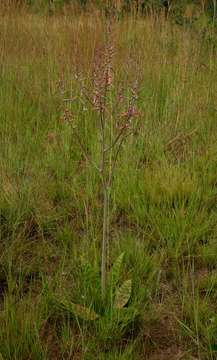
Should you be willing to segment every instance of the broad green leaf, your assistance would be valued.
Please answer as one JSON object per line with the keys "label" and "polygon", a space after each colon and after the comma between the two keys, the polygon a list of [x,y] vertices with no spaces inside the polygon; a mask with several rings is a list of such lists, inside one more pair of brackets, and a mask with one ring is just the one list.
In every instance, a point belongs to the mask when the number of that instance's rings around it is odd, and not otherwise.
{"label": "broad green leaf", "polygon": [[120,276],[121,267],[123,262],[123,260],[125,253],[121,253],[119,257],[117,258],[112,267],[112,269],[110,273],[110,280],[112,288],[115,287],[119,280]]}
{"label": "broad green leaf", "polygon": [[114,307],[117,309],[122,309],[128,302],[130,298],[132,289],[132,281],[130,280],[126,280],[122,285],[116,292],[115,300],[114,303]]}
{"label": "broad green leaf", "polygon": [[61,304],[66,310],[71,312],[76,316],[84,320],[96,320],[100,317],[95,311],[88,308],[79,304],[71,303],[66,303],[62,301]]}
{"label": "broad green leaf", "polygon": [[99,316],[95,311],[81,305],[72,303],[71,305],[72,309],[75,315],[85,320],[95,320],[99,318]]}

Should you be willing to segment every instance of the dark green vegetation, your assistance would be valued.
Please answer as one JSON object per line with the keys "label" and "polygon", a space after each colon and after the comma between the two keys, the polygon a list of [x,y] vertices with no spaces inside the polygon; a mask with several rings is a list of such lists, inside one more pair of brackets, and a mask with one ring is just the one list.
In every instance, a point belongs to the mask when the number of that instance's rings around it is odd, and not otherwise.
{"label": "dark green vegetation", "polygon": [[[114,52],[113,67],[114,77],[110,103],[119,91],[123,98],[122,111],[126,111],[130,90],[134,81],[138,79],[139,91],[137,110],[140,115],[137,130],[125,142],[119,157],[111,192],[111,224],[109,242],[108,294],[104,305],[101,300],[100,277],[100,265],[102,222],[102,190],[97,172],[84,156],[73,130],[75,126],[89,155],[98,161],[97,113],[80,92],[80,82],[75,75],[81,74],[90,95],[94,93],[92,77],[97,51],[105,41],[105,18],[81,15],[76,18],[56,16],[48,18],[37,15],[11,13],[0,17],[0,75],[1,79],[0,96],[0,295],[0,358],[5,360],[72,359],[156,359],[202,359],[217,359],[217,201],[217,121],[217,87],[216,36],[211,26],[204,25],[203,17],[199,17],[192,27],[171,24],[162,17],[150,16],[146,19],[126,19],[113,24],[112,40]],[[132,293],[126,306],[120,310],[113,308],[114,290],[112,284],[119,286],[128,279],[132,280]],[[83,305],[99,314],[99,318],[90,320],[90,315],[72,304]],[[69,104],[63,100],[75,97],[75,102]],[[122,265],[116,261],[123,252]]]}
{"label": "dark green vegetation", "polygon": [[183,21],[186,10],[192,12],[194,18],[198,18],[198,13],[202,13],[212,19],[216,17],[217,9],[217,0],[4,0],[1,5],[4,9],[13,7],[20,8],[24,7],[30,9],[41,12],[42,11],[49,12],[50,14],[60,10],[68,11],[68,9],[72,9],[74,11],[78,10],[93,11],[93,9],[97,9],[111,15],[111,14],[119,16],[130,13],[144,14],[163,11],[167,17],[168,16],[172,17],[178,21]]}

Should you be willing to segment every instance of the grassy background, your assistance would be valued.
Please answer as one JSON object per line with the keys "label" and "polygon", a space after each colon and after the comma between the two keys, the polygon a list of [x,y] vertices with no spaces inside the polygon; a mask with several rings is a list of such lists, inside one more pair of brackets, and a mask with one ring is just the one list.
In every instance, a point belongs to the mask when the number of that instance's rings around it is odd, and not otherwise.
{"label": "grassy background", "polygon": [[[132,278],[133,291],[128,307],[119,315],[101,306],[99,280],[101,228],[101,192],[97,174],[83,156],[70,125],[63,121],[64,105],[61,94],[72,98],[79,90],[75,78],[75,70],[83,74],[86,82],[90,84],[95,51],[105,42],[105,19],[99,16],[54,16],[50,18],[23,12],[2,15],[0,19],[0,75],[1,79],[0,96],[0,251],[0,358],[13,360],[36,359],[217,359],[217,316],[216,312],[217,284],[216,259],[217,244],[216,231],[217,165],[216,118],[217,70],[215,33],[196,22],[193,27],[172,25],[160,17],[150,16],[145,19],[130,18],[114,23],[113,41],[114,45],[114,69],[116,81],[121,83],[124,89],[136,79],[141,82],[138,109],[141,114],[138,131],[123,146],[112,189],[111,232],[109,250],[110,266],[124,250],[125,254],[120,281]],[[73,108],[74,119],[87,150],[98,159],[96,115],[87,104],[78,101]],[[68,310],[57,305],[59,298],[92,307],[98,313],[103,315],[102,319],[90,322],[81,320]]]}

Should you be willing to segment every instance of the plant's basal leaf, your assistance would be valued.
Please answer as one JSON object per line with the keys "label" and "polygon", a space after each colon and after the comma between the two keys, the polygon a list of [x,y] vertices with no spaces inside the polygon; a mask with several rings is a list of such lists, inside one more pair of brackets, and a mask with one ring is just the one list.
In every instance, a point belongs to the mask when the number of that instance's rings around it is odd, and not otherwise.
{"label": "plant's basal leaf", "polygon": [[73,303],[66,301],[63,300],[59,302],[59,306],[65,310],[84,320],[95,320],[99,318],[100,317],[99,315],[95,313],[95,311],[82,305]]}
{"label": "plant's basal leaf", "polygon": [[120,254],[120,255],[116,260],[113,265],[110,275],[110,279],[112,287],[114,287],[117,283],[120,277],[121,266],[122,266],[124,255],[125,254],[124,252]]}
{"label": "plant's basal leaf", "polygon": [[96,312],[88,308],[78,304],[71,303],[71,309],[74,314],[79,317],[85,320],[97,320],[99,317],[99,315],[95,313]]}
{"label": "plant's basal leaf", "polygon": [[130,298],[132,289],[132,281],[130,280],[126,280],[122,285],[116,292],[116,295],[115,299],[114,306],[116,309],[120,309],[124,307],[126,305]]}

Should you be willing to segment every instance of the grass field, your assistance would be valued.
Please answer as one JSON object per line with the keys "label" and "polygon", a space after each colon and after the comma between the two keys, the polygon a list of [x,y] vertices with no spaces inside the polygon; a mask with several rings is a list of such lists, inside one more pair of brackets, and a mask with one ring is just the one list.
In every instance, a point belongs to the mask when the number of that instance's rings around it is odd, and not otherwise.
{"label": "grass field", "polygon": [[[106,25],[106,20],[98,14],[73,16],[50,16],[11,13],[0,16],[0,185],[0,360],[76,359],[103,359],[196,360],[217,359],[217,96],[216,36],[212,29],[172,24],[159,15],[141,19],[128,18],[112,23],[109,34]],[[99,114],[90,101],[96,92],[93,79],[94,69],[102,63],[100,52],[108,43],[112,50],[112,77],[107,97],[108,118],[116,128],[127,111],[136,85],[136,116],[132,118],[133,130],[123,143],[119,153],[110,192],[106,298],[102,300],[100,278],[102,231],[102,185],[99,174],[93,165],[100,163]],[[123,284],[132,280],[132,291],[119,308],[114,306]]]}

